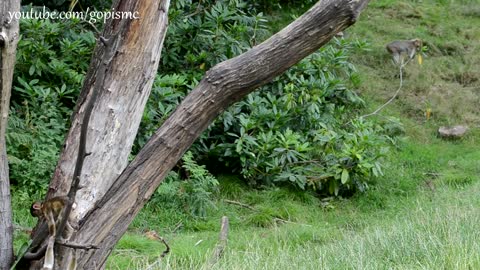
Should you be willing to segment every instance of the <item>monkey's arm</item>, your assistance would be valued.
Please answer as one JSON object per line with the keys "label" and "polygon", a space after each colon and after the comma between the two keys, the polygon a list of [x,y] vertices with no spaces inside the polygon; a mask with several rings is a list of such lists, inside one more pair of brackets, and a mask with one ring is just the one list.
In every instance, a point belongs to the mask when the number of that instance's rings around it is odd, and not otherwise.
{"label": "monkey's arm", "polygon": [[409,58],[412,59],[413,59],[416,53],[416,48],[412,48],[409,52]]}

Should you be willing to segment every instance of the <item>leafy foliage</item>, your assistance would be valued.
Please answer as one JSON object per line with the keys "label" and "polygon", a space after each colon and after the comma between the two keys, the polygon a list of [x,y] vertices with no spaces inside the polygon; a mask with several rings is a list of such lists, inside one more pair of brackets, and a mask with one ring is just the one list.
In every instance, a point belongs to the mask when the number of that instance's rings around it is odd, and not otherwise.
{"label": "leafy foliage", "polygon": [[[193,215],[203,216],[209,204],[210,192],[216,182],[197,162],[216,165],[214,173],[224,168],[241,175],[252,185],[288,184],[302,189],[309,188],[333,194],[348,190],[364,190],[370,177],[381,174],[380,162],[386,137],[381,134],[382,128],[366,120],[355,120],[356,111],[364,104],[354,91],[360,82],[355,70],[348,58],[353,51],[365,48],[365,43],[336,40],[289,70],[264,87],[228,109],[202,136],[192,148],[193,157],[187,155],[179,171],[186,170],[194,181],[171,182],[171,188],[184,195],[179,197]],[[95,38],[79,21],[72,20],[61,22],[26,20],[22,22],[22,38],[19,44],[15,89],[12,99],[12,113],[8,138],[8,148],[13,181],[32,190],[47,183],[54,166],[74,103],[89,62]],[[217,63],[240,54],[263,40],[269,33],[266,18],[255,11],[265,4],[248,1],[204,1],[178,0],[172,2],[168,37],[165,41],[159,75],[155,80],[151,96],[146,108],[134,149],[134,153],[139,150],[158,127],[202,77],[205,71]]]}
{"label": "leafy foliage", "polygon": [[160,68],[161,73],[168,72],[176,72],[183,70],[190,75],[190,79],[198,79],[207,70],[215,64],[235,56],[245,51],[266,37],[268,33],[265,19],[262,13],[255,14],[248,9],[246,2],[237,0],[221,1],[204,1],[178,0],[173,3],[169,16],[170,23],[164,45],[164,49],[162,53],[162,64]]}
{"label": "leafy foliage", "polygon": [[93,33],[84,29],[80,21],[71,20],[59,22],[52,22],[48,20],[21,20],[22,35],[18,47],[15,74],[19,79],[20,86],[14,89],[14,101],[18,94],[23,98],[29,100],[34,101],[39,98],[44,98],[50,96],[54,96],[67,107],[72,107],[81,86],[82,81],[89,64],[92,53],[95,40]]}
{"label": "leafy foliage", "polygon": [[[252,185],[266,185],[288,183],[303,189],[309,187],[336,195],[342,190],[354,189],[363,190],[367,187],[366,180],[372,176],[381,174],[380,159],[384,152],[382,146],[386,137],[379,135],[382,129],[367,121],[352,121],[351,113],[362,106],[363,102],[353,90],[361,83],[353,66],[347,59],[353,51],[368,47],[366,43],[336,40],[334,44],[326,47],[300,63],[274,81],[230,108],[207,130],[192,148],[198,161],[208,164],[220,162],[228,171],[239,173]],[[203,76],[204,71],[218,62],[237,55],[253,45],[249,36],[255,35],[255,26],[265,21],[258,17],[246,18],[249,13],[240,8],[247,8],[238,1],[219,1],[212,5],[186,6],[184,1],[177,1],[169,41],[163,55],[164,65],[154,84],[151,98],[146,109],[135,149],[139,149],[164,120]],[[235,25],[251,21],[240,35]],[[201,15],[199,11],[208,7],[212,8]],[[219,166],[214,169],[218,172]]]}
{"label": "leafy foliage", "polygon": [[67,131],[68,121],[90,59],[95,39],[92,33],[84,30],[78,21],[55,22],[34,20],[21,20],[22,35],[18,45],[17,58],[14,87],[12,95],[12,103],[6,140],[10,166],[10,176],[13,183],[31,193],[35,193],[39,190],[44,190],[50,179],[53,172],[64,137]]}
{"label": "leafy foliage", "polygon": [[155,80],[150,97],[145,110],[136,143],[133,148],[135,154],[141,148],[154,132],[185,96],[198,82],[206,71],[214,65],[222,61],[242,53],[265,38],[269,33],[267,29],[267,22],[262,13],[254,15],[244,1],[203,1],[197,2],[189,0],[177,0],[172,3],[169,16],[170,23],[164,45],[159,73]]}
{"label": "leafy foliage", "polygon": [[63,137],[67,130],[66,124],[67,120],[62,116],[65,112],[63,107],[59,106],[58,102],[54,100],[42,100],[33,105],[26,101],[23,105],[13,105],[9,119],[8,132],[6,138],[8,155],[10,167],[10,177],[12,182],[32,193],[36,193],[40,190],[46,190],[45,188],[49,182],[57,160],[59,148],[63,142]]}
{"label": "leafy foliage", "polygon": [[267,11],[270,11],[278,9],[287,8],[291,6],[295,6],[295,8],[301,7],[301,9],[303,9],[312,5],[316,2],[318,1],[315,0],[261,0],[257,1],[247,1],[249,4],[256,8]]}
{"label": "leafy foliage", "polygon": [[172,171],[167,178],[164,184],[157,189],[156,193],[152,199],[152,203],[160,201],[176,204],[181,204],[185,210],[195,217],[205,217],[209,208],[214,206],[212,194],[218,189],[218,180],[208,172],[204,166],[201,166],[196,163],[191,152],[187,152],[182,158],[182,170],[187,176],[185,180],[181,179],[180,174]]}
{"label": "leafy foliage", "polygon": [[354,68],[347,60],[349,54],[355,49],[365,45],[336,40],[336,44],[328,46],[304,60],[258,92],[253,93],[227,110],[195,147],[199,153],[206,152],[209,158],[222,161],[233,170],[238,170],[252,184],[269,184],[281,182],[290,183],[302,189],[308,186],[318,190],[325,190],[332,194],[338,194],[341,188],[364,190],[367,185],[366,181],[373,175],[377,176],[381,173],[380,158],[384,152],[382,145],[385,139],[380,133],[382,129],[365,120],[353,120],[351,114],[364,103],[349,86],[353,87],[358,86],[359,80]]}

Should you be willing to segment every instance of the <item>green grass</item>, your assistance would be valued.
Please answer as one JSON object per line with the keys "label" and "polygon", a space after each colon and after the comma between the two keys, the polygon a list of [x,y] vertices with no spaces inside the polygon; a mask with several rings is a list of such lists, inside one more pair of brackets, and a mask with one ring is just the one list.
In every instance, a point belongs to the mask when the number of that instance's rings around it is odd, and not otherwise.
{"label": "green grass", "polygon": [[[309,194],[295,192],[283,189],[255,190],[248,189],[232,177],[222,177],[222,191],[215,209],[211,210],[207,220],[195,220],[177,209],[148,207],[142,211],[130,230],[122,239],[110,258],[107,269],[145,269],[150,266],[154,269],[382,269],[480,269],[480,233],[478,226],[480,219],[480,182],[478,178],[480,171],[480,151],[470,146],[479,143],[474,137],[462,142],[443,142],[438,139],[426,144],[405,141],[400,150],[391,153],[385,175],[372,184],[368,192],[346,199],[321,200]],[[227,215],[231,222],[228,246],[224,257],[212,267],[209,262],[218,237],[221,215]],[[143,231],[154,230],[167,239],[172,249],[170,254],[161,261],[158,257],[165,247],[160,243],[143,236]],[[259,211],[224,203],[225,198],[248,204]],[[25,226],[33,225],[33,220],[27,219],[28,214],[22,212],[24,217],[16,219],[16,223]],[[179,222],[185,223],[176,232],[172,232]],[[280,218],[289,222],[280,222],[274,218]],[[434,186],[426,185],[429,180]]]}
{"label": "green grass", "polygon": [[[386,159],[385,175],[373,181],[367,192],[357,194],[350,198],[318,198],[313,194],[280,188],[260,190],[249,189],[234,177],[226,176],[220,177],[221,183],[215,209],[209,209],[207,219],[194,219],[174,201],[158,201],[150,203],[137,217],[108,260],[107,269],[480,269],[480,181],[479,119],[480,83],[480,0],[451,1],[445,0],[406,1],[378,0],[371,2],[356,25],[346,31],[347,37],[368,40],[372,50],[359,52],[354,61],[360,72],[363,82],[360,92],[367,101],[369,113],[390,98],[398,87],[397,72],[384,48],[385,44],[396,39],[421,38],[428,49],[422,66],[412,62],[407,67],[403,89],[397,99],[376,117],[397,116],[406,127],[406,134]],[[230,218],[230,230],[227,249],[223,258],[213,266],[208,263],[217,241],[221,218],[224,214]],[[467,123],[472,129],[462,141],[443,141],[437,138],[435,132],[440,124]],[[15,224],[24,227],[33,227],[34,220],[28,216],[28,206],[20,202],[29,200],[14,192]],[[162,243],[147,238],[144,233],[152,229],[166,239],[172,248],[170,254],[160,260],[159,256],[165,248]],[[274,23],[278,29],[293,11],[285,10]],[[26,233],[16,229],[16,248],[27,239]],[[252,206],[255,210],[224,202],[233,200]],[[426,122],[424,114],[427,107],[433,110],[433,118]]]}
{"label": "green grass", "polygon": [[[376,269],[480,269],[480,233],[478,226],[480,219],[480,182],[478,178],[480,171],[480,151],[470,146],[479,142],[472,139],[457,143],[443,142],[437,139],[427,145],[406,141],[400,151],[392,152],[386,174],[372,185],[368,192],[346,199],[321,200],[309,195],[300,195],[284,189],[260,190],[243,189],[220,196],[217,209],[212,211],[207,220],[196,221],[197,230],[191,226],[185,227],[174,233],[169,229],[162,229],[161,223],[151,223],[151,229],[157,229],[170,243],[172,251],[165,259],[157,260],[164,249],[163,245],[140,235],[135,227],[123,238],[110,258],[108,269],[143,269],[153,264],[152,269]],[[213,268],[209,263],[212,251],[216,243],[222,214],[227,215],[231,221],[228,248],[223,258]],[[254,207],[257,211],[225,203],[223,199],[234,199]],[[169,212],[158,209],[154,212],[147,208],[141,216],[164,216]],[[225,185],[234,186],[230,177]],[[171,228],[174,222],[164,227]],[[274,218],[279,218],[288,222],[279,221]]]}

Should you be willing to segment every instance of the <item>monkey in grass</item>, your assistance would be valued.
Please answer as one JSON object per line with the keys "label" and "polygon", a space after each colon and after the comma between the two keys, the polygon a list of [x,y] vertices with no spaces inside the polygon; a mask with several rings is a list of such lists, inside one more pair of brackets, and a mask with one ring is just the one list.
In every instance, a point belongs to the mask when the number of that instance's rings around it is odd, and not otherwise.
{"label": "monkey in grass", "polygon": [[419,39],[413,39],[411,40],[402,40],[394,41],[386,45],[387,50],[393,57],[395,63],[403,65],[404,63],[405,55],[410,61],[415,56],[417,52],[421,50],[422,46],[422,41]]}
{"label": "monkey in grass", "polygon": [[[33,203],[30,209],[31,215],[39,218],[43,218],[47,221],[49,232],[48,244],[46,249],[43,269],[53,269],[54,263],[54,245],[57,233],[57,229],[59,225],[62,221],[63,213],[65,210],[66,205],[71,201],[67,196],[59,196],[50,199],[43,202],[38,201]],[[76,269],[76,260],[75,256],[71,256],[72,263],[69,269]],[[73,232],[73,229],[67,220],[66,225],[66,230],[69,232]],[[75,208],[75,204],[73,204],[72,208]]]}

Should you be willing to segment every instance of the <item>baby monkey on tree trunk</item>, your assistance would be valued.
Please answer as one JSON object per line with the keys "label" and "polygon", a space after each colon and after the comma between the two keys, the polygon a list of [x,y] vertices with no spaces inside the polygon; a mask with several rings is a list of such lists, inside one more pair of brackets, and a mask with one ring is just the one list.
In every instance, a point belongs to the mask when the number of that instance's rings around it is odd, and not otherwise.
{"label": "baby monkey on tree trunk", "polygon": [[[63,239],[68,241],[73,234],[74,230],[68,221],[72,210],[75,206],[75,200],[76,194],[79,188],[80,178],[83,166],[84,160],[90,153],[86,153],[86,147],[88,128],[91,115],[100,90],[99,86],[96,85],[91,91],[91,95],[85,105],[83,120],[81,126],[76,163],[74,169],[72,183],[67,196],[60,196],[45,200],[44,202],[36,202],[31,205],[31,215],[47,220],[48,227],[48,234],[47,247],[45,248],[45,232],[40,230],[35,232],[32,237],[32,242],[21,258],[16,264],[30,264],[31,261],[38,260],[45,254],[43,269],[51,270],[55,267],[54,248],[55,243],[74,249],[98,249],[93,245],[81,245],[69,243],[61,240],[64,229],[66,237]],[[60,260],[58,265],[66,265],[67,270],[72,270],[76,269],[76,255],[70,250],[66,260]],[[87,94],[78,102],[83,103],[87,98]]]}
{"label": "baby monkey on tree trunk", "polygon": [[[53,269],[54,265],[54,244],[56,240],[57,236],[57,230],[59,226],[62,222],[63,215],[67,204],[70,203],[70,199],[66,196],[59,196],[50,199],[44,202],[37,201],[32,204],[30,211],[32,216],[40,218],[45,218],[48,225],[49,235],[47,248],[45,252],[45,256],[43,269]],[[66,239],[67,241],[69,237],[73,230],[67,219],[65,227],[67,236]],[[70,262],[69,270],[76,268],[76,260],[74,255]],[[73,204],[71,208],[75,208],[76,204]]]}
{"label": "baby monkey on tree trunk", "polygon": [[388,52],[392,55],[395,63],[403,65],[405,63],[404,61],[406,55],[408,57],[408,61],[412,59],[418,51],[420,51],[422,47],[422,41],[419,39],[413,39],[411,40],[402,40],[394,41],[386,45],[386,48]]}

